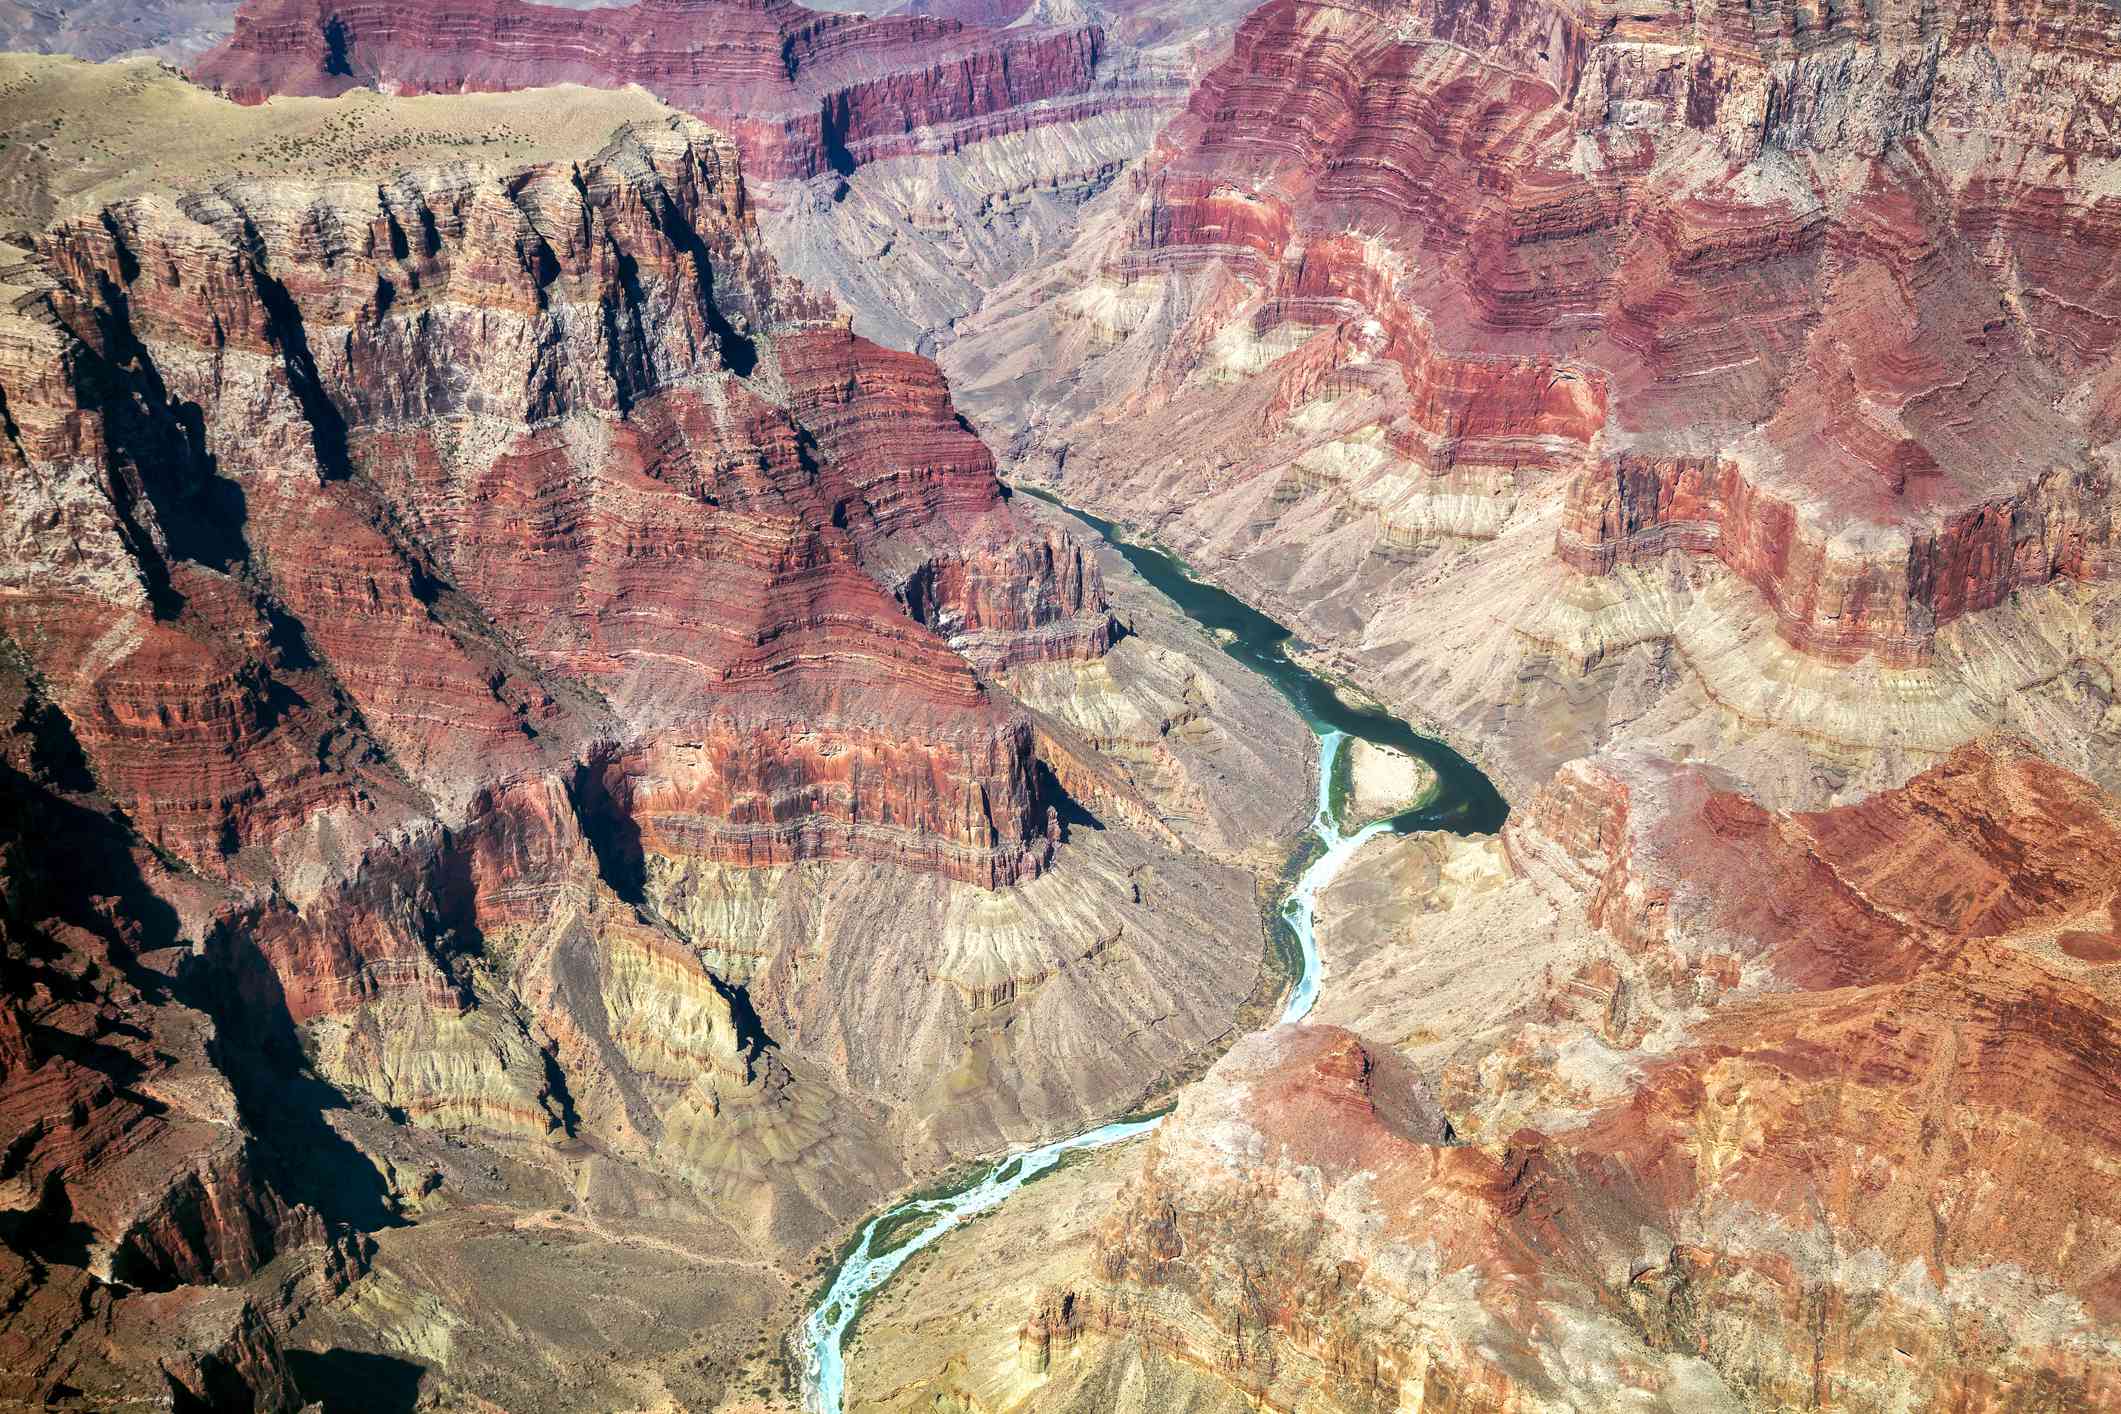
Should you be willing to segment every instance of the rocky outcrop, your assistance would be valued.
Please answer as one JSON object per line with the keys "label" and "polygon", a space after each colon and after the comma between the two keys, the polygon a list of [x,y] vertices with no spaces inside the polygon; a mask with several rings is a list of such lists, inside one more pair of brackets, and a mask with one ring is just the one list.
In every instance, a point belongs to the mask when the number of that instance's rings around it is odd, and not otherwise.
{"label": "rocky outcrop", "polygon": [[[2112,1183],[2121,1145],[2097,1117],[2112,1106],[2114,980],[2056,940],[2105,926],[2118,890],[2111,854],[2121,825],[2110,796],[2008,743],[1990,743],[1857,806],[1806,815],[1766,812],[1702,769],[1631,756],[1602,758],[1567,769],[1505,831],[1510,874],[1374,954],[1333,958],[1328,1012],[1411,1030],[1400,1052],[1332,1025],[1280,1029],[1241,1041],[1153,1138],[1083,1253],[1058,1262],[1015,1337],[1018,1367],[1005,1377],[955,1376],[968,1391],[1055,1409],[1142,1389],[1216,1408],[1231,1397],[1279,1408],[1374,1409],[1430,1400],[1468,1408],[2107,1407],[2115,1402]],[[1542,894],[1575,920],[1550,951],[1526,903]]]}
{"label": "rocky outcrop", "polygon": [[1656,1351],[1613,1315],[1566,1308],[1588,1300],[1568,1274],[1536,1270],[1545,1212],[1529,1207],[1545,1176],[1521,1154],[1494,1155],[1458,1144],[1421,1082],[1387,1049],[1333,1027],[1283,1027],[1242,1040],[1182,1102],[1097,1230],[1090,1283],[1046,1292],[1018,1338],[1020,1377],[1034,1408],[1073,1408],[1093,1391],[1143,1386],[1211,1408],[1234,1396],[1257,1407],[1365,1410],[1414,1406],[1501,1409],[1735,1407],[1689,1355]]}
{"label": "rocky outcrop", "polygon": [[[2115,566],[2110,372],[2121,315],[2101,270],[2117,150],[2103,118],[2120,54],[2093,6],[1888,5],[1828,11],[1718,4],[1621,12],[1567,1],[1399,7],[1289,0],[1255,10],[1136,175],[1098,206],[1066,261],[1029,275],[960,326],[943,356],[972,415],[1010,444],[1018,474],[1141,525],[1261,598],[1390,701],[1485,734],[1498,697],[1526,697],[1498,755],[1528,789],[1566,758],[1611,739],[1651,704],[1727,737],[1775,731],[1784,799],[1821,801],[1798,784],[1819,759],[1904,780],[1886,755],[1919,747],[1916,766],[1997,724],[2034,732],[2059,751],[2098,716],[2078,708],[2070,732],[2015,719],[1994,675],[2041,657],[2034,683],[2087,646],[2047,649],[2045,616],[2096,604],[2090,656],[2106,662]],[[1921,730],[1872,731],[1890,699],[1934,694],[1953,705]],[[1438,643],[1433,625],[1475,614],[1500,627]],[[1858,684],[1830,670],[1853,664],[1892,682]],[[1498,664],[1468,691],[1466,658]],[[1747,685],[1805,680],[1796,694]]]}
{"label": "rocky outcrop", "polygon": [[1188,79],[1239,18],[1229,3],[1167,7],[922,6],[917,12],[851,5],[827,13],[780,0],[673,0],[598,9],[510,0],[439,7],[382,0],[364,6],[254,0],[240,8],[230,40],[195,64],[198,76],[248,103],[269,94],[340,94],[360,84],[398,93],[496,91],[564,81],[610,89],[633,83],[731,133],[741,150],[781,263],[815,288],[835,293],[862,333],[898,347],[929,349],[995,288],[1068,243],[1079,211],[1146,150],[1162,120],[1183,104]]}

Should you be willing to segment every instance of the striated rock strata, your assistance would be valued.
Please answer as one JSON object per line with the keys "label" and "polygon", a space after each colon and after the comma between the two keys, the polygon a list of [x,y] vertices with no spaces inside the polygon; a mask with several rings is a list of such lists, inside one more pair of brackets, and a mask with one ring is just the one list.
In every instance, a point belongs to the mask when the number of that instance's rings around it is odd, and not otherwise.
{"label": "striated rock strata", "polygon": [[2006,740],[1978,745],[1862,804],[1816,813],[1768,812],[1711,770],[1639,756],[1603,756],[1569,766],[1492,842],[1421,836],[1374,845],[1322,902],[1328,987],[1317,1024],[1253,1035],[1226,1055],[1136,1156],[1098,1159],[1091,1213],[1035,1217],[1043,1259],[1012,1256],[928,1261],[862,1335],[871,1358],[851,1407],[896,1411],[959,1398],[968,1407],[1143,1409],[2103,1409],[2117,1406],[2116,1193],[2114,954],[2121,816],[2109,794]]}
{"label": "striated rock strata", "polygon": [[63,714],[42,696],[18,656],[8,652],[0,679],[0,861],[7,887],[0,901],[0,1148],[6,1155],[0,1174],[0,1402],[26,1408],[77,1390],[109,1405],[128,1399],[291,1411],[300,1405],[279,1341],[253,1298],[233,1289],[277,1259],[303,1273],[288,1284],[295,1300],[328,1298],[363,1270],[367,1254],[360,1238],[333,1234],[317,1209],[289,1198],[281,1156],[257,1139],[242,1077],[226,1074],[209,973],[179,942],[165,897],[189,890],[101,796]]}
{"label": "striated rock strata", "polygon": [[2010,725],[2112,780],[2078,742],[2109,730],[2097,687],[2054,687],[2081,668],[2097,683],[2113,674],[2113,372],[2121,321],[2105,258],[2115,239],[2109,100],[2121,55],[2101,4],[1633,7],[1536,0],[1474,7],[1275,0],[1253,12],[1139,171],[1100,201],[1066,260],[1027,275],[960,327],[944,357],[973,416],[1011,442],[1020,473],[1148,527],[1282,612],[1374,690],[1473,733],[1507,716],[1494,757],[1519,789],[1654,712],[1663,743],[1683,730],[1716,738],[1722,759],[1798,804],[1834,798],[1846,778],[1887,785],[1993,726]]}

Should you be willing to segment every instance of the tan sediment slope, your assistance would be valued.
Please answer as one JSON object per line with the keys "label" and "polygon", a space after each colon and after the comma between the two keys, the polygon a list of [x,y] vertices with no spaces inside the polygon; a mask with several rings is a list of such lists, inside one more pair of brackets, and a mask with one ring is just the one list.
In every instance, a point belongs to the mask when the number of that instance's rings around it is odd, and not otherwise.
{"label": "tan sediment slope", "polygon": [[307,181],[385,177],[412,167],[469,159],[492,164],[532,164],[590,157],[625,123],[666,121],[674,112],[642,89],[595,90],[571,85],[506,93],[393,97],[362,89],[339,99],[279,98],[258,106],[240,106],[190,82],[169,65],[147,58],[92,65],[68,57],[0,53],[0,204],[12,223],[41,223],[62,205],[78,208],[107,205],[155,188],[186,187],[233,178],[297,177]]}
{"label": "tan sediment slope", "polygon": [[[1096,551],[1113,609],[1128,631],[1107,653],[1093,662],[1040,662],[1009,674],[1009,685],[1022,701],[1068,726],[1129,780],[1185,840],[1218,859],[1272,878],[1286,859],[1288,842],[1308,825],[1314,784],[1310,733],[1287,702],[1258,675],[1232,658],[1201,628],[1139,577],[1115,548],[1100,539]],[[1027,496],[1015,501],[1032,520],[1087,533],[1071,515]]]}

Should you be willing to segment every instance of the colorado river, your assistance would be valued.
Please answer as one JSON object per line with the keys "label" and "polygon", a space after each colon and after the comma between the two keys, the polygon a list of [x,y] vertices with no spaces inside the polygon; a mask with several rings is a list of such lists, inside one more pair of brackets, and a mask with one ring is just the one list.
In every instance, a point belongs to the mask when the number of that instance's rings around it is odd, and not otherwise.
{"label": "colorado river", "polygon": [[[1485,776],[1456,752],[1382,711],[1351,705],[1328,683],[1295,662],[1286,651],[1292,636],[1286,628],[1231,595],[1193,577],[1175,557],[1125,540],[1108,521],[1062,506],[1101,534],[1147,582],[1213,635],[1228,654],[1269,679],[1320,738],[1314,817],[1298,857],[1319,850],[1291,887],[1282,909],[1300,951],[1300,965],[1279,1021],[1296,1022],[1310,1014],[1319,994],[1321,968],[1315,931],[1315,907],[1321,891],[1365,842],[1379,834],[1441,829],[1464,834],[1489,833],[1501,827],[1507,807]],[[867,1299],[914,1254],[971,1217],[989,1211],[1070,1152],[1106,1147],[1149,1131],[1161,1120],[1160,1116],[1121,1120],[998,1159],[946,1192],[910,1198],[867,1221],[801,1329],[804,1406],[812,1414],[842,1414],[845,1384],[843,1341]],[[1435,771],[1437,786],[1426,801],[1401,814],[1343,835],[1331,796],[1335,759],[1351,735],[1419,757]],[[1053,497],[1031,490],[1033,496],[1061,506]]]}

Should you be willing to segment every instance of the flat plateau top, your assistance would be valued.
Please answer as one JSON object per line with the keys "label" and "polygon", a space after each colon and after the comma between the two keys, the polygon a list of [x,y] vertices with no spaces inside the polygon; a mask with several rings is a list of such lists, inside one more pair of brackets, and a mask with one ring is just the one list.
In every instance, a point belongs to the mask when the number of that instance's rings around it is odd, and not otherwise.
{"label": "flat plateau top", "polygon": [[229,102],[153,58],[91,64],[63,57],[8,53],[0,58],[0,237],[34,230],[64,211],[100,207],[147,190],[189,190],[227,179],[303,178],[313,180],[378,178],[413,167],[461,161],[513,166],[588,158],[627,122],[666,123],[675,112],[639,87],[602,91],[570,85],[503,93],[399,97],[359,89],[336,99],[280,98],[248,108]]}

